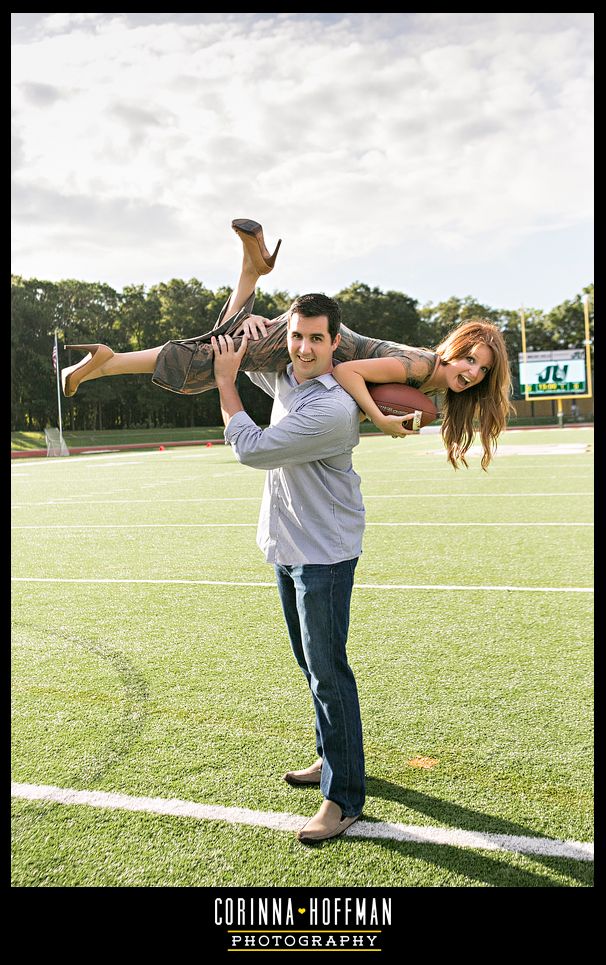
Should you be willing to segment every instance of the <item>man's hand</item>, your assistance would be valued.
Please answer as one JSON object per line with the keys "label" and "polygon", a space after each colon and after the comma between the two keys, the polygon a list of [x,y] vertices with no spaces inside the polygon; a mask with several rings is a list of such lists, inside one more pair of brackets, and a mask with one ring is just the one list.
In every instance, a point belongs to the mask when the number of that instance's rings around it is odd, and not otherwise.
{"label": "man's hand", "polygon": [[241,347],[235,352],[232,336],[221,336],[210,338],[214,356],[214,372],[216,384],[219,391],[220,403],[223,420],[226,427],[234,415],[244,409],[236,387],[236,377],[247,346],[247,337],[243,335]]}
{"label": "man's hand", "polygon": [[267,327],[271,325],[275,324],[276,320],[272,320],[258,315],[249,315],[238,327],[234,333],[235,336],[244,335],[256,340],[267,335]]}
{"label": "man's hand", "polygon": [[242,338],[241,346],[236,352],[232,337],[228,335],[219,335],[218,338],[213,336],[211,340],[214,356],[214,368],[215,380],[218,388],[235,383],[238,371],[246,350],[248,340],[246,334]]}

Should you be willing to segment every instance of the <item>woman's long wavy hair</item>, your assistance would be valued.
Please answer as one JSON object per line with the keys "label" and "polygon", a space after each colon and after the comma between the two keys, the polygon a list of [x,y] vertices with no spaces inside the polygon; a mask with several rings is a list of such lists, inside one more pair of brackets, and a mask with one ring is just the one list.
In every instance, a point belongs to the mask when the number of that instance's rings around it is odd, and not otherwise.
{"label": "woman's long wavy hair", "polygon": [[465,455],[472,444],[475,431],[479,430],[483,453],[481,461],[482,470],[486,470],[495,452],[499,435],[504,429],[510,412],[515,411],[510,401],[511,387],[511,375],[505,342],[499,329],[486,319],[474,318],[454,328],[435,349],[443,363],[466,357],[474,347],[485,343],[493,352],[493,364],[487,376],[479,383],[459,393],[447,389],[442,399],[441,409],[443,418],[441,432],[447,451],[447,457],[455,469],[459,468],[459,464],[468,465]]}

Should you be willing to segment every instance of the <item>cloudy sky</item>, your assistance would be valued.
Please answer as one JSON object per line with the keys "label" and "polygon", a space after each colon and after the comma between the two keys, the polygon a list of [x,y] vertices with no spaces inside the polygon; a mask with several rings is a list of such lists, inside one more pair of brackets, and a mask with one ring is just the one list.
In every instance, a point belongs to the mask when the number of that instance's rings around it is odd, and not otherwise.
{"label": "cloudy sky", "polygon": [[140,13],[13,13],[13,247],[12,270],[26,277],[102,281],[116,287],[195,277],[211,288],[233,284],[240,264],[240,242],[229,226],[233,218],[246,217],[262,222],[268,247],[284,239],[275,271],[261,282],[265,290],[336,292],[355,281],[404,292],[424,304],[467,294],[491,306],[549,308],[578,293],[592,280],[593,15],[589,13]]}

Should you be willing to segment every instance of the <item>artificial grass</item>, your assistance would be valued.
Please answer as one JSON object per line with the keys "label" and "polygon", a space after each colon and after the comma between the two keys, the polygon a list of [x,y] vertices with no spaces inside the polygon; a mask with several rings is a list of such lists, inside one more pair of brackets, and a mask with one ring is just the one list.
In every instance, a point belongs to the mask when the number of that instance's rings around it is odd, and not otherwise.
{"label": "artificial grass", "polygon": [[[22,582],[14,583],[13,780],[312,815],[319,803],[317,791],[295,792],[279,779],[284,769],[305,764],[314,757],[311,699],[290,653],[275,587]],[[354,590],[349,651],[361,695],[369,792],[364,818],[510,834],[591,840],[591,595],[474,590],[460,591],[362,590]],[[195,453],[163,452],[48,460],[14,467],[15,524],[37,527],[13,531],[14,577],[256,580],[273,584],[273,573],[253,543],[263,474],[238,466],[228,449]],[[591,882],[591,867],[581,862],[473,852],[449,847],[343,839],[310,854],[284,832],[16,801],[15,883],[26,886],[299,885],[302,866],[308,886],[572,886]],[[525,454],[498,458],[487,476],[476,466],[457,474],[444,465],[438,439],[365,441],[356,449],[356,466],[362,477],[369,521],[499,522],[499,527],[368,527],[356,582],[588,586],[591,581],[591,528],[508,527],[507,523],[590,521],[589,497],[557,494],[590,489],[591,455]],[[576,442],[585,430],[515,433],[533,437],[535,445]],[[439,760],[431,771],[413,769],[407,762],[420,754]],[[243,528],[191,528],[192,523],[245,522]],[[82,524],[88,520],[121,529],[45,529]],[[535,489],[554,497],[506,497]],[[135,523],[169,523],[178,526],[136,529]]]}

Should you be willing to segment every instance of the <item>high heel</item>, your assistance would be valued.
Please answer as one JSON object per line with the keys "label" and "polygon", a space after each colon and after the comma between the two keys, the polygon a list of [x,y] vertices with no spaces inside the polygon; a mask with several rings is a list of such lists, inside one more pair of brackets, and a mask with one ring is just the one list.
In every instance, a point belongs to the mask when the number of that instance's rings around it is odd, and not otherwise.
{"label": "high heel", "polygon": [[241,239],[253,262],[255,268],[260,275],[268,274],[273,269],[281,242],[281,238],[278,242],[273,255],[270,255],[265,245],[262,226],[257,222],[247,219],[234,219],[231,225]]}
{"label": "high heel", "polygon": [[85,351],[88,355],[77,363],[61,370],[61,377],[63,392],[66,397],[70,397],[75,394],[83,377],[95,370],[113,357],[114,353],[107,345],[96,343],[91,344],[65,345],[64,349],[74,349]]}

